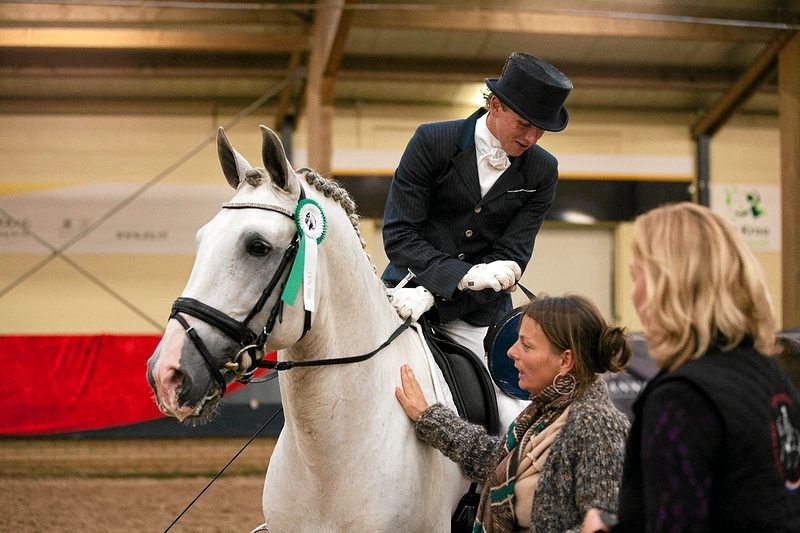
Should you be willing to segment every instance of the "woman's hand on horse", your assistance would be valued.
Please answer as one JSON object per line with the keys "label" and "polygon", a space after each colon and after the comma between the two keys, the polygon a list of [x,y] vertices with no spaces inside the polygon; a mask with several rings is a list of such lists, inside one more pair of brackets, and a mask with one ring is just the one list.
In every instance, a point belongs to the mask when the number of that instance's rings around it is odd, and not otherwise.
{"label": "woman's hand on horse", "polygon": [[400,403],[407,415],[412,421],[416,422],[420,416],[429,406],[426,400],[423,392],[411,368],[407,364],[403,364],[400,370],[402,387],[396,387],[395,392],[396,397]]}
{"label": "woman's hand on horse", "polygon": [[609,517],[613,520],[615,520],[615,516],[609,513],[605,513],[599,509],[593,507],[588,510],[586,514],[579,533],[594,533],[610,531],[611,524],[607,523],[608,518],[604,518],[604,516]]}

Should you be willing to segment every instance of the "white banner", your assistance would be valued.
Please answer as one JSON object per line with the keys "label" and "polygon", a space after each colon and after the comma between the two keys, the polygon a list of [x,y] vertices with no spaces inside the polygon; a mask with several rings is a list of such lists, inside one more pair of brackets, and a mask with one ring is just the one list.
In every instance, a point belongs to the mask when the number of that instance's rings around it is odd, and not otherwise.
{"label": "white banner", "polygon": [[[195,233],[220,210],[222,204],[233,196],[234,190],[228,186],[158,184],[119,210],[68,249],[67,253],[195,254]],[[49,252],[49,248],[30,236],[26,230],[34,233],[51,246],[58,248],[69,242],[129,198],[140,187],[133,184],[106,183],[87,186],[54,189],[0,196],[0,206],[5,213],[0,212],[0,254]]]}
{"label": "white banner", "polygon": [[768,185],[736,184],[712,184],[710,188],[710,198],[711,208],[719,214],[725,217],[734,225],[753,251],[762,252],[779,252],[782,248],[780,187]]}

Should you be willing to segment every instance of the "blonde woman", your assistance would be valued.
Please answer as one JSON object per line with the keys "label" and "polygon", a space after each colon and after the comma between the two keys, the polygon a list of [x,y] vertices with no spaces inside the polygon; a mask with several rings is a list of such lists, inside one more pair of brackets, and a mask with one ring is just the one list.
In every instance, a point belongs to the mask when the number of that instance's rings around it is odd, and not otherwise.
{"label": "blonde woman", "polygon": [[470,424],[442,404],[429,406],[410,368],[405,365],[401,370],[402,388],[396,389],[396,395],[409,418],[414,421],[417,437],[435,447],[461,466],[466,476],[484,485],[473,531],[498,533],[522,531],[562,533],[580,528],[586,509],[594,505],[615,511],[621,474],[625,439],[629,425],[627,418],[614,407],[600,373],[621,371],[631,357],[631,340],[622,328],[609,326],[591,301],[577,294],[560,297],[543,297],[532,301],[525,306],[517,341],[507,352],[519,372],[519,387],[531,393],[531,402],[510,426],[505,437],[489,435],[481,426]]}
{"label": "blonde woman", "polygon": [[[632,299],[645,331],[650,355],[663,370],[648,383],[634,405],[634,420],[627,446],[616,531],[655,532],[667,531],[800,532],[800,396],[772,356],[776,351],[774,313],[761,270],[744,241],[727,221],[706,208],[688,202],[657,208],[637,218],[634,227],[631,273],[633,281]],[[582,531],[612,529],[602,525],[598,510],[590,511]]]}

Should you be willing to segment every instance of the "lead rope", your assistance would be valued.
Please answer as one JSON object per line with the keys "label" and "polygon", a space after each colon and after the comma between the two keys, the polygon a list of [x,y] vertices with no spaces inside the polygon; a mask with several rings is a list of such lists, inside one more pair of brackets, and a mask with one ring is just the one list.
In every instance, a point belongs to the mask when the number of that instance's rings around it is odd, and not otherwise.
{"label": "lead rope", "polygon": [[183,510],[163,532],[167,533],[189,509],[202,495],[224,472],[233,462],[252,442],[267,426],[277,415],[283,411],[282,407],[279,408],[256,432],[212,479],[207,484],[199,493]]}

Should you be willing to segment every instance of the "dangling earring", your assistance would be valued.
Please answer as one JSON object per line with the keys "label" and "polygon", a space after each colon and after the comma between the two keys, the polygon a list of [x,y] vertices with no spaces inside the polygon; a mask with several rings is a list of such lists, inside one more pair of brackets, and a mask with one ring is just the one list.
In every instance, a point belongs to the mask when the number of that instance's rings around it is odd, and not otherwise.
{"label": "dangling earring", "polygon": [[560,395],[573,396],[577,388],[577,380],[572,372],[564,375],[555,375],[552,386],[554,391]]}

